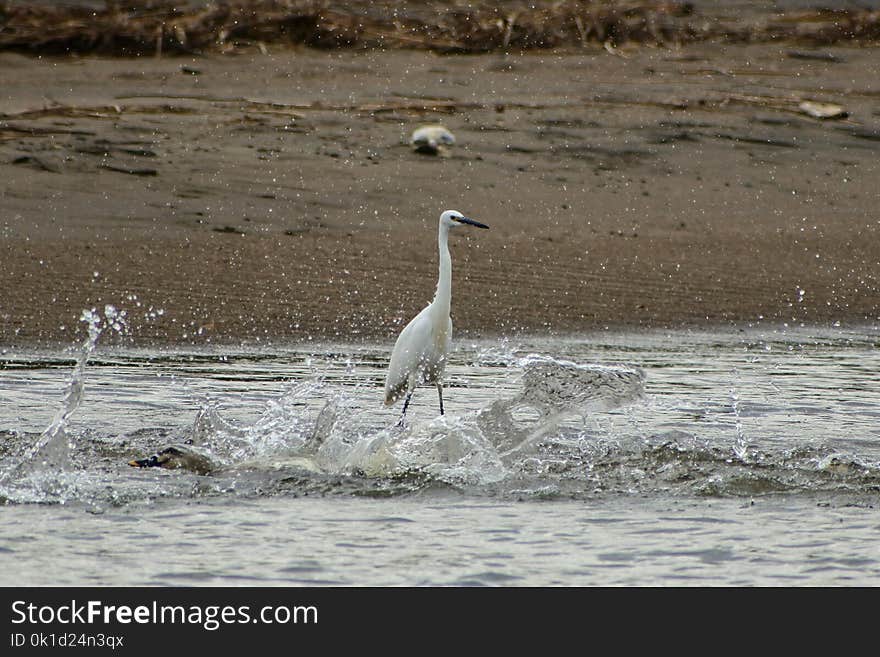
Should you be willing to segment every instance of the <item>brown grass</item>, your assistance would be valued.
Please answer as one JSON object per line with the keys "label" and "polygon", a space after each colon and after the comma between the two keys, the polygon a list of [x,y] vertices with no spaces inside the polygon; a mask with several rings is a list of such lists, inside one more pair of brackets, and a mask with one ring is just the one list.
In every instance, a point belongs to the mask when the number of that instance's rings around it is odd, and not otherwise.
{"label": "brown grass", "polygon": [[96,11],[86,6],[32,6],[10,1],[0,3],[0,50],[47,54],[91,53],[124,56],[191,53],[285,46],[321,48],[405,48],[464,53],[595,46],[616,47],[628,44],[681,45],[697,41],[754,42],[780,41],[824,45],[850,41],[880,41],[880,12],[867,10],[817,10],[770,14],[756,22],[699,14],[690,3],[673,0],[563,0],[552,3],[492,2],[460,3],[453,0],[333,3],[313,0],[221,0],[188,4],[163,0],[128,2],[117,0]]}

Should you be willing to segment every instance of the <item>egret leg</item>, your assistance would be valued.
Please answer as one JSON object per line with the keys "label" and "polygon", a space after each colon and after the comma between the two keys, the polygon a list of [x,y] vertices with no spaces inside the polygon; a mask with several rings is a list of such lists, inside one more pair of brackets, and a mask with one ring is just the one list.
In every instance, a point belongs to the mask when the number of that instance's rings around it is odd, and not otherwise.
{"label": "egret leg", "polygon": [[442,390],[442,384],[438,381],[437,386],[437,387],[439,398],[440,414],[444,416],[444,410]]}
{"label": "egret leg", "polygon": [[405,414],[410,401],[414,391],[410,391],[406,395],[401,416],[397,426],[403,426],[405,419]]}

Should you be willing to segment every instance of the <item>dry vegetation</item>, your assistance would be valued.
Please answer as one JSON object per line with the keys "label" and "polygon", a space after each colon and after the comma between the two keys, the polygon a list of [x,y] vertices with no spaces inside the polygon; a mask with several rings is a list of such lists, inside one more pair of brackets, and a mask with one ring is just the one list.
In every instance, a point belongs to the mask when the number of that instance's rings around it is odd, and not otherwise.
{"label": "dry vegetation", "polygon": [[880,42],[880,10],[815,10],[769,14],[758,22],[701,15],[689,2],[634,0],[563,0],[555,3],[423,1],[397,2],[371,2],[364,0],[342,3],[308,0],[222,0],[184,3],[159,0],[128,2],[108,0],[102,7],[37,5],[12,1],[0,3],[0,49],[31,53],[96,53],[128,56],[219,51],[297,45],[319,48],[408,48],[461,53],[594,46],[617,47],[628,44],[680,45],[698,41],[753,42],[777,41],[823,45],[852,41]]}

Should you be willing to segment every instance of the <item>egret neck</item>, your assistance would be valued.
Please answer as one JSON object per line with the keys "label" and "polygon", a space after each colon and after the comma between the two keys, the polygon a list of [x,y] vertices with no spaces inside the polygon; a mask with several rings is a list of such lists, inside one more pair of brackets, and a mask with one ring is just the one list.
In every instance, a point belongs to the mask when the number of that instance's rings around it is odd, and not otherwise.
{"label": "egret neck", "polygon": [[452,270],[451,257],[448,245],[449,226],[444,222],[440,222],[438,238],[439,256],[439,274],[437,286],[434,299],[432,303],[432,308],[443,318],[449,318],[451,309],[451,282]]}

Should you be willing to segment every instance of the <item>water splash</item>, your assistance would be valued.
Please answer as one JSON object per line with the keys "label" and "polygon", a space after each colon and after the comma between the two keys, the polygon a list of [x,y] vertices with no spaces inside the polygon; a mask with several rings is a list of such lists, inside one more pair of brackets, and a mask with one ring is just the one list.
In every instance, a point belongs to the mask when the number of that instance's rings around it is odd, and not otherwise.
{"label": "water splash", "polygon": [[[198,413],[189,425],[175,421],[105,438],[85,420],[74,426],[72,416],[84,395],[85,363],[108,324],[104,312],[83,344],[60,410],[43,433],[15,436],[28,439],[27,451],[43,443],[61,448],[70,473],[46,466],[45,450],[31,456],[28,467],[16,473],[14,502],[127,504],[167,497],[298,494],[391,495],[452,489],[466,494],[539,497],[587,497],[610,494],[673,494],[723,496],[749,496],[784,491],[861,493],[880,490],[880,467],[873,456],[861,458],[848,454],[862,433],[830,445],[771,437],[756,443],[740,418],[771,417],[779,408],[756,402],[763,382],[738,359],[718,367],[714,380],[652,370],[650,395],[645,391],[646,375],[636,367],[568,361],[500,346],[462,360],[451,369],[451,386],[468,404],[452,404],[448,415],[434,418],[425,405],[410,417],[407,427],[394,427],[398,415],[380,407],[381,357],[368,352],[352,361],[349,349],[309,351],[314,363],[299,355],[290,362],[246,355],[240,367],[210,354],[198,363],[198,378],[188,379],[185,394]],[[210,460],[210,468],[134,470],[126,462],[177,444]],[[255,407],[224,381],[236,381],[265,394],[265,380],[290,381]],[[154,366],[164,372],[170,363],[190,363],[187,356]],[[172,409],[178,409],[179,395],[173,394]]]}
{"label": "water splash", "polygon": [[744,432],[740,407],[740,400],[738,390],[740,384],[738,372],[735,368],[733,373],[734,381],[730,391],[731,408],[734,416],[736,435],[733,450],[734,454],[742,461],[746,462],[748,455],[749,442]]}
{"label": "water splash", "polygon": [[[223,418],[220,404],[209,399],[204,402],[185,442],[205,450],[212,455],[218,466],[228,466],[244,462],[293,454],[314,456],[318,449],[336,433],[349,402],[339,393],[332,390],[319,375],[293,385],[279,397],[269,401],[254,424],[240,426]],[[315,399],[326,399],[315,413]]]}
{"label": "water splash", "polygon": [[[494,403],[486,415],[484,426],[495,437],[496,443],[503,448],[502,456],[508,458],[524,454],[546,437],[558,431],[561,423],[568,417],[577,416],[585,420],[593,413],[627,405],[641,399],[644,393],[645,375],[641,369],[623,365],[580,364],[533,354],[519,360],[519,366],[522,370],[520,393],[511,398]],[[518,420],[524,412],[528,420]]]}
{"label": "water splash", "polygon": [[256,461],[269,468],[293,461],[300,467],[328,474],[377,478],[399,477],[419,473],[435,481],[453,485],[482,486],[495,484],[518,472],[523,460],[534,454],[543,440],[560,440],[560,430],[568,420],[581,427],[586,416],[595,411],[619,407],[640,399],[644,390],[644,373],[635,368],[618,365],[584,365],[534,354],[508,363],[509,376],[516,379],[517,388],[510,397],[494,400],[482,408],[461,415],[449,414],[426,421],[413,421],[402,427],[377,424],[375,419],[359,417],[357,400],[345,390],[333,386],[320,377],[296,384],[270,403],[256,422],[244,428],[233,425],[223,419],[217,405],[204,405],[195,423],[191,438],[191,444],[212,450],[222,468],[251,467]]}
{"label": "water splash", "polygon": [[633,402],[644,394],[645,374],[640,369],[624,365],[581,364],[534,354],[522,359],[519,364],[523,372],[521,382],[522,390],[512,403],[529,406],[539,410],[543,415],[574,410],[586,411],[615,408]]}
{"label": "water splash", "polygon": [[60,495],[74,483],[76,477],[68,476],[71,462],[70,455],[76,447],[75,440],[67,431],[70,419],[81,403],[84,395],[86,378],[86,367],[101,335],[108,328],[122,334],[127,327],[126,312],[107,303],[102,312],[95,308],[83,310],[79,319],[86,324],[87,336],[81,345],[60,406],[50,424],[17,460],[0,472],[0,485],[16,483],[32,486],[38,494]]}

